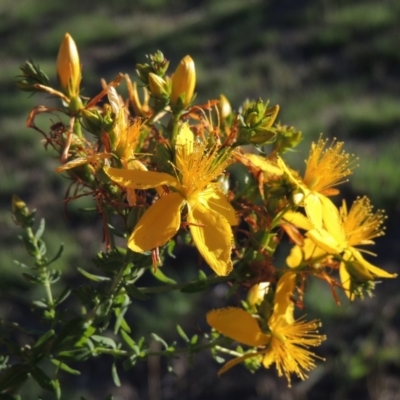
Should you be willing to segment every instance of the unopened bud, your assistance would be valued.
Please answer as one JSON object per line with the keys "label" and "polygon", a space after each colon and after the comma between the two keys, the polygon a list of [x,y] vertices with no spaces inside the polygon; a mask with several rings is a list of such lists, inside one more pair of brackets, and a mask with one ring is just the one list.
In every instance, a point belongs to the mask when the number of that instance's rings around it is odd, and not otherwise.
{"label": "unopened bud", "polygon": [[232,108],[229,101],[226,97],[225,95],[221,94],[219,98],[219,102],[218,107],[219,112],[222,119],[225,119],[230,116],[232,112]]}
{"label": "unopened bud", "polygon": [[79,96],[79,90],[81,79],[81,69],[78,51],[75,43],[69,33],[66,33],[59,49],[57,60],[57,74],[60,85],[64,93],[70,98]]}
{"label": "unopened bud", "polygon": [[174,105],[178,103],[180,98],[183,106],[187,106],[192,100],[196,83],[196,79],[195,66],[194,62],[191,57],[188,55],[181,60],[172,77],[171,102]]}
{"label": "unopened bud", "polygon": [[159,99],[163,99],[169,96],[169,89],[168,84],[164,79],[153,73],[149,73],[148,77],[149,81],[149,87],[151,94],[155,97]]}

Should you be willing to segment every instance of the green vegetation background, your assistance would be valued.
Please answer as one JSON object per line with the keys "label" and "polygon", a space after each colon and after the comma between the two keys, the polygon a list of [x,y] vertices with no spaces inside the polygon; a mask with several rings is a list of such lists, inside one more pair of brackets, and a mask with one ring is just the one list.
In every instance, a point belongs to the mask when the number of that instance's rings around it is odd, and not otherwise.
{"label": "green vegetation background", "polygon": [[[187,53],[195,60],[198,77],[197,91],[200,101],[226,94],[235,109],[246,98],[262,98],[281,105],[280,121],[302,130],[305,138],[298,152],[291,155],[291,162],[301,169],[308,152],[310,141],[318,138],[319,133],[345,141],[345,148],[359,157],[360,166],[342,192],[350,201],[358,195],[368,194],[377,208],[386,208],[388,216],[386,237],[377,240],[378,265],[393,271],[399,270],[400,158],[400,49],[400,2],[393,0],[368,1],[312,0],[220,0],[160,0],[70,1],[0,0],[0,178],[0,317],[29,321],[26,304],[33,294],[21,279],[19,270],[11,260],[24,258],[9,211],[11,196],[15,192],[38,211],[38,216],[46,218],[50,255],[63,241],[67,250],[60,264],[67,282],[76,283],[75,265],[91,270],[90,257],[100,250],[101,225],[94,216],[78,217],[78,207],[89,200],[67,206],[67,213],[62,202],[68,183],[54,172],[57,161],[50,152],[46,153],[37,132],[25,128],[25,118],[32,107],[50,101],[44,96],[29,97],[15,88],[14,81],[19,66],[30,57],[55,80],[55,60],[60,42],[65,32],[71,33],[78,45],[83,66],[85,94],[89,97],[98,92],[100,78],[113,79],[117,72],[127,72],[134,78],[135,63],[145,61],[145,55],[160,49],[171,62],[171,69]],[[158,361],[141,365],[135,370],[122,373],[123,384],[121,388],[112,387],[107,359],[96,360],[83,367],[88,376],[71,381],[65,398],[99,399],[112,392],[117,399],[303,399],[400,399],[399,282],[395,280],[378,285],[375,298],[349,305],[345,299],[341,308],[336,307],[327,286],[314,281],[308,293],[307,315],[321,317],[328,340],[320,352],[328,359],[307,380],[288,391],[284,379],[277,379],[274,370],[249,374],[240,366],[220,379],[216,377],[217,366],[208,354],[198,356],[192,369],[184,359],[175,361],[177,377],[165,374],[163,360],[159,371]],[[194,334],[207,309],[224,305],[222,288],[215,288],[206,299],[194,296],[190,303],[185,296],[171,295],[143,304],[132,312],[138,335],[149,329],[172,337],[176,321]],[[41,392],[33,384],[22,393],[25,399],[37,399]],[[172,273],[190,275],[185,266],[172,266]]]}

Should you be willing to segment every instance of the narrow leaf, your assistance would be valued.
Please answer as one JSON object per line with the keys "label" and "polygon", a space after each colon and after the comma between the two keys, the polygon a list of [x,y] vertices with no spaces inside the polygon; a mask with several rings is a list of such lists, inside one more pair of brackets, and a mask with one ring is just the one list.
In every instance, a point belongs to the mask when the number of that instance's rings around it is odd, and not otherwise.
{"label": "narrow leaf", "polygon": [[134,341],[128,334],[128,333],[121,329],[120,334],[125,342],[132,350],[136,350],[137,348],[137,347]]}
{"label": "narrow leaf", "polygon": [[80,375],[81,373],[80,371],[72,368],[63,362],[53,358],[52,360],[51,358],[51,362],[59,368],[68,373],[74,375]]}
{"label": "narrow leaf", "polygon": [[64,248],[63,242],[60,246],[58,251],[54,257],[49,261],[48,261],[47,265],[50,265],[51,264],[60,258],[63,252]]}
{"label": "narrow leaf", "polygon": [[100,276],[94,275],[86,271],[79,267],[76,269],[83,275],[87,278],[96,282],[109,281],[110,279],[111,278]]}
{"label": "narrow leaf", "polygon": [[44,232],[45,228],[45,220],[42,218],[39,223],[39,226],[34,236],[36,241],[38,241],[40,239]]}
{"label": "narrow leaf", "polygon": [[187,342],[189,342],[189,338],[188,337],[181,327],[179,326],[181,325],[177,325],[177,330],[178,334],[182,337],[181,338]]}
{"label": "narrow leaf", "polygon": [[118,374],[115,361],[114,361],[112,365],[112,371],[111,369],[112,374],[112,378],[114,383],[118,388],[119,386],[120,388],[121,384]]}

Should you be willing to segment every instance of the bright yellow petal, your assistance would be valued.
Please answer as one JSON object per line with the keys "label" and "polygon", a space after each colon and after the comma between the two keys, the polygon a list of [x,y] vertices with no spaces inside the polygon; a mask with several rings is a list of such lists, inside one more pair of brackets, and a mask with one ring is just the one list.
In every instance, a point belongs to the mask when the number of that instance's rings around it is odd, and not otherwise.
{"label": "bright yellow petal", "polygon": [[214,211],[198,203],[194,205],[189,203],[189,211],[187,221],[190,225],[191,234],[198,250],[209,266],[214,270],[217,275],[225,276],[231,272],[232,268],[231,253],[233,236],[231,228],[226,218]]}
{"label": "bright yellow petal", "polygon": [[262,362],[265,369],[269,368],[274,361],[275,363],[275,358],[274,353],[271,348],[270,350],[266,352]]}
{"label": "bright yellow petal", "polygon": [[339,271],[340,279],[344,290],[346,295],[350,300],[354,300],[354,295],[350,292],[351,282],[351,277],[348,271],[344,262],[340,263]]}
{"label": "bright yellow petal", "polygon": [[368,271],[375,277],[373,278],[396,278],[398,274],[392,274],[380,268],[379,268],[368,262],[363,258],[360,252],[353,248],[349,249],[356,260]]}
{"label": "bright yellow petal", "polygon": [[180,226],[181,220],[181,208],[185,200],[179,193],[170,193],[156,201],[144,214],[137,224],[128,241],[128,246],[132,251],[139,252],[147,251],[163,245],[171,239],[177,232]]}
{"label": "bright yellow petal", "polygon": [[306,193],[303,201],[304,208],[306,213],[314,228],[318,230],[322,229],[323,217],[323,210],[322,203],[318,194],[316,193],[310,192]]}
{"label": "bright yellow petal", "polygon": [[257,356],[263,353],[264,352],[254,352],[252,353],[248,353],[240,357],[238,357],[229,361],[218,371],[218,375],[220,375],[226,372],[233,367],[239,364],[245,360],[249,358],[252,358]]}
{"label": "bright yellow petal", "polygon": [[298,179],[296,179],[294,175],[290,169],[287,166],[281,157],[278,156],[277,159],[277,163],[278,167],[282,170],[284,174],[286,174],[289,180],[296,185],[303,188],[304,185],[301,185],[302,182]]}
{"label": "bright yellow petal", "polygon": [[210,311],[207,315],[207,321],[209,325],[224,335],[238,342],[251,346],[259,346],[264,345],[270,341],[270,335],[264,334],[261,330],[256,320],[246,311],[240,308],[231,307]]}
{"label": "bright yellow petal", "polygon": [[193,153],[194,149],[194,135],[190,128],[188,123],[184,123],[181,127],[178,134],[176,138],[176,147],[178,148],[175,155],[177,169],[181,171],[184,169],[184,158],[189,154]]}
{"label": "bright yellow petal", "polygon": [[340,215],[339,211],[330,199],[323,195],[319,194],[319,198],[321,202],[322,206],[322,211],[324,224],[325,228],[336,240],[341,246],[346,247],[347,245],[346,233]]}
{"label": "bright yellow petal", "polygon": [[330,233],[323,229],[319,230],[314,229],[307,232],[307,236],[313,240],[317,246],[325,251],[330,254],[336,254],[341,253],[344,249],[336,240]]}
{"label": "bright yellow petal", "polygon": [[166,185],[174,187],[179,187],[179,183],[177,179],[169,174],[160,172],[113,168],[111,167],[104,167],[105,173],[115,182],[125,187],[135,189],[147,189],[154,188],[159,186]]}
{"label": "bright yellow petal", "polygon": [[282,175],[283,173],[282,169],[277,166],[277,165],[273,163],[268,159],[264,157],[257,154],[246,153],[242,157],[249,160],[254,166],[258,168],[263,172],[265,176],[272,175]]}
{"label": "bright yellow petal", "polygon": [[310,220],[303,214],[299,212],[289,211],[287,211],[284,215],[283,217],[284,219],[297,227],[308,231],[314,229],[314,227]]}
{"label": "bright yellow petal", "polygon": [[300,266],[302,266],[301,265],[305,259],[304,253],[303,252],[303,248],[300,246],[296,245],[292,247],[292,248],[289,255],[286,259],[286,264],[291,268],[296,268]]}
{"label": "bright yellow petal", "polygon": [[326,252],[315,244],[315,242],[309,238],[305,238],[303,247],[297,245],[293,247],[289,255],[286,260],[286,264],[291,268],[295,268],[300,266],[300,265],[305,263],[309,264],[313,264],[313,260],[319,262],[324,255],[326,255]]}
{"label": "bright yellow petal", "polygon": [[201,201],[205,201],[206,205],[211,209],[220,214],[226,218],[230,225],[234,226],[238,223],[235,211],[229,202],[226,197],[220,189],[211,186],[210,190],[206,190],[201,193]]}
{"label": "bright yellow petal", "polygon": [[293,292],[295,287],[295,280],[296,274],[291,272],[285,272],[279,280],[277,286],[274,299],[274,307],[272,316],[270,318],[268,324],[273,332],[278,326],[283,326],[294,322],[293,311],[294,313],[294,304],[291,298]]}

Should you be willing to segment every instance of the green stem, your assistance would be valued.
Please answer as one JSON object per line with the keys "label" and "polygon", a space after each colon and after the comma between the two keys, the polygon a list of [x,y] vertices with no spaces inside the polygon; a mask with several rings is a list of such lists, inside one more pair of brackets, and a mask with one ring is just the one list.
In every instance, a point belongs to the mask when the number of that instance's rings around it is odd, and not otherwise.
{"label": "green stem", "polygon": [[41,255],[39,247],[38,242],[33,232],[31,227],[26,227],[25,230],[27,236],[30,242],[34,248],[34,253],[35,263],[37,267],[39,272],[40,280],[45,290],[47,301],[47,305],[50,312],[49,314],[53,319],[55,315],[54,301],[51,289],[51,284],[49,278],[46,258]]}
{"label": "green stem", "polygon": [[161,293],[168,292],[176,290],[180,290],[189,286],[200,284],[204,285],[204,287],[219,283],[228,282],[226,281],[232,280],[232,276],[215,276],[205,279],[192,281],[184,283],[176,284],[166,285],[151,287],[147,287],[137,288],[144,294],[148,294]]}

